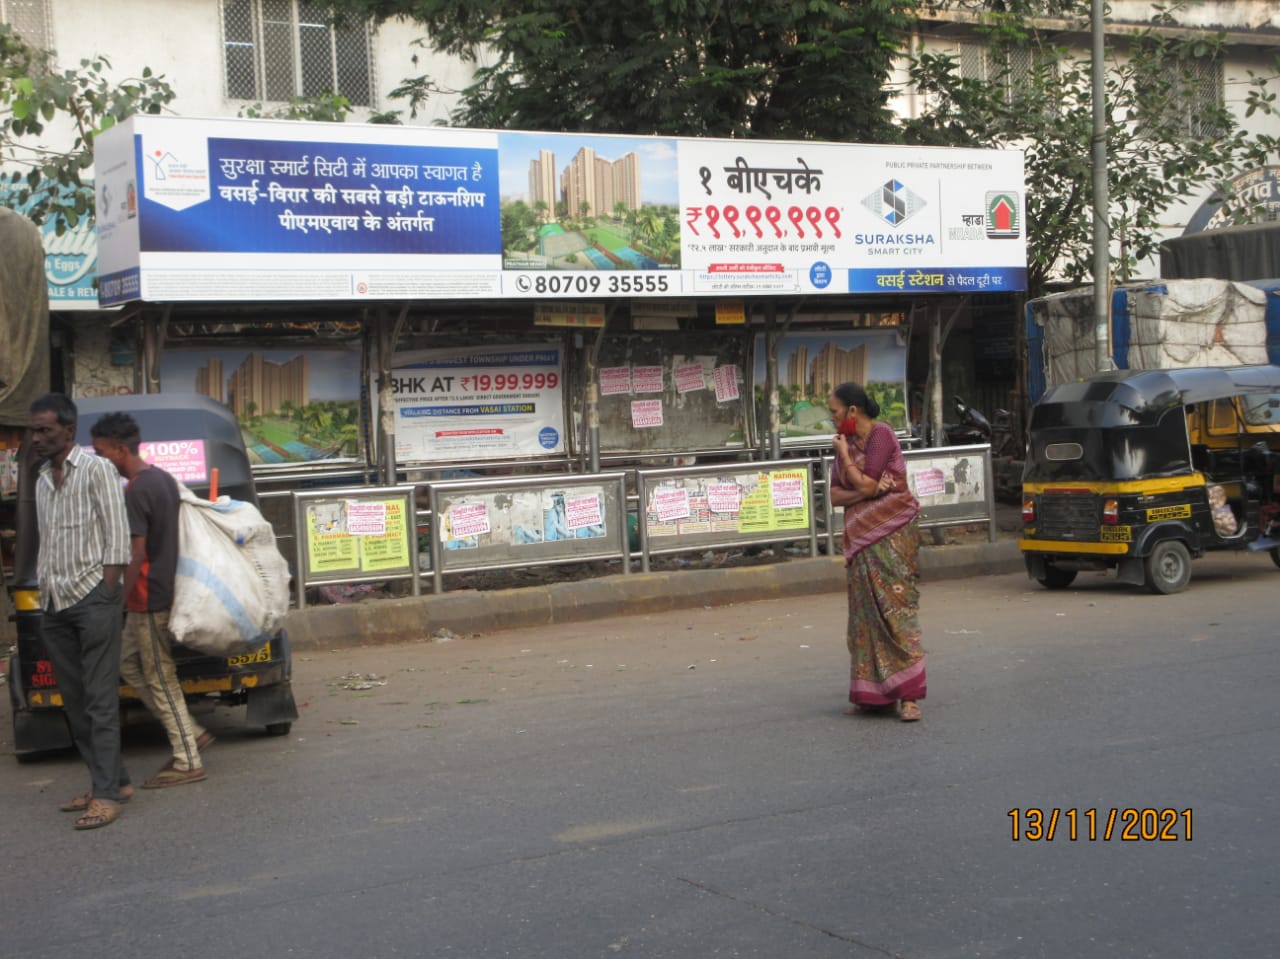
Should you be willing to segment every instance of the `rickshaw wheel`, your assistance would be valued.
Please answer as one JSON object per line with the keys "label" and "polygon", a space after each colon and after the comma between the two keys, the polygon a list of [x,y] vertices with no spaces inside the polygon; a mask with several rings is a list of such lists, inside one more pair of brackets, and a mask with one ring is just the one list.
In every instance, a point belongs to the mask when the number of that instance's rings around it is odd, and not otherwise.
{"label": "rickshaw wheel", "polygon": [[1191,575],[1191,558],[1188,548],[1179,540],[1166,540],[1157,544],[1145,561],[1146,586],[1154,593],[1167,595],[1179,592],[1187,586]]}
{"label": "rickshaw wheel", "polygon": [[1076,579],[1077,571],[1061,568],[1046,562],[1044,575],[1038,578],[1041,585],[1049,589],[1063,589],[1069,587]]}

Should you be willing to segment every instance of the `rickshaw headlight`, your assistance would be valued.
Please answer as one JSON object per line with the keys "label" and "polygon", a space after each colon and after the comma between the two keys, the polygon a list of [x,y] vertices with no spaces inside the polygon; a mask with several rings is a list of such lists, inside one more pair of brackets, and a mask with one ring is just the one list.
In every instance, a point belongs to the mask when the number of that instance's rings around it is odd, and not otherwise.
{"label": "rickshaw headlight", "polygon": [[1030,524],[1035,522],[1035,501],[1033,497],[1028,496],[1024,498],[1022,506],[1022,521],[1026,524]]}
{"label": "rickshaw headlight", "polygon": [[1109,499],[1103,502],[1102,517],[1102,523],[1109,525],[1116,525],[1118,522],[1118,500],[1114,499]]}

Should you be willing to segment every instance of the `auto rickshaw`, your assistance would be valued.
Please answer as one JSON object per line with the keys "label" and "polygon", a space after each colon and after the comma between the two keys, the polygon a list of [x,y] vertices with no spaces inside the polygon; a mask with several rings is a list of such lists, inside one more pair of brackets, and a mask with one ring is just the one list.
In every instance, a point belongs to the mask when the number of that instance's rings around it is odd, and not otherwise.
{"label": "auto rickshaw", "polygon": [[1173,594],[1188,586],[1192,559],[1212,550],[1265,550],[1280,567],[1280,366],[1262,366],[1107,372],[1049,389],[1031,411],[1028,453],[1023,475],[1023,534],[1019,544],[1030,576],[1051,590],[1069,587],[1081,570],[1115,570],[1120,582],[1145,586],[1157,594]]}
{"label": "auto rickshaw", "polygon": [[[127,412],[137,420],[143,438],[142,457],[168,470],[199,496],[207,497],[216,478],[217,492],[258,505],[252,473],[236,418],[226,407],[198,394],[146,394],[75,400],[78,409],[77,442],[91,450],[90,428],[99,417],[110,412]],[[41,606],[34,573],[34,555],[29,555],[26,569],[16,567],[12,594],[18,641],[9,662],[8,681],[13,720],[14,750],[20,762],[72,744],[51,662],[44,650],[40,632]],[[213,696],[225,705],[247,705],[247,724],[264,727],[269,735],[286,735],[298,715],[291,687],[291,654],[287,634],[282,629],[268,644],[248,654],[229,658],[211,657],[179,645],[173,646],[178,676],[189,701]],[[35,525],[33,496],[19,509],[18,524]],[[122,706],[141,705],[133,689],[122,683],[120,691]],[[28,464],[32,479],[35,464]]]}

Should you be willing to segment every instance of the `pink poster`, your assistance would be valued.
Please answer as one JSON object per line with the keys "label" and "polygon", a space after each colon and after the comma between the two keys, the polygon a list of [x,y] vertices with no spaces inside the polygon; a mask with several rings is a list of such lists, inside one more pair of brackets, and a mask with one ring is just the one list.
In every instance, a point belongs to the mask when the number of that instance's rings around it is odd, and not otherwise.
{"label": "pink poster", "polygon": [[459,504],[452,507],[449,512],[451,539],[458,539],[490,533],[490,525],[487,506],[484,502],[474,504]]}
{"label": "pink poster", "polygon": [[662,400],[636,400],[631,403],[631,416],[633,428],[652,428],[661,427],[664,421],[662,404]]}
{"label": "pink poster", "polygon": [[633,388],[635,393],[662,393],[664,386],[663,366],[636,366],[633,371]]}
{"label": "pink poster", "polygon": [[658,487],[653,494],[653,509],[660,521],[669,521],[684,518],[690,516],[690,507],[688,490],[683,487]]}
{"label": "pink poster", "polygon": [[737,367],[733,365],[725,365],[716,368],[713,376],[717,402],[729,402],[739,399],[737,376]]}
{"label": "pink poster", "polygon": [[805,505],[805,482],[801,477],[783,476],[773,476],[771,480],[771,494],[773,509],[799,509]]}
{"label": "pink poster", "polygon": [[675,367],[675,379],[677,392],[681,394],[699,390],[704,390],[706,386],[702,364],[686,364]]}
{"label": "pink poster", "polygon": [[614,395],[631,393],[631,372],[630,367],[610,367],[600,369],[600,390],[602,395]]}
{"label": "pink poster", "polygon": [[567,529],[573,530],[602,525],[604,521],[600,496],[596,494],[565,498],[565,524]]}
{"label": "pink poster", "polygon": [[139,454],[143,460],[168,472],[182,483],[203,483],[209,479],[204,440],[181,440],[173,441],[142,442],[139,446]]}

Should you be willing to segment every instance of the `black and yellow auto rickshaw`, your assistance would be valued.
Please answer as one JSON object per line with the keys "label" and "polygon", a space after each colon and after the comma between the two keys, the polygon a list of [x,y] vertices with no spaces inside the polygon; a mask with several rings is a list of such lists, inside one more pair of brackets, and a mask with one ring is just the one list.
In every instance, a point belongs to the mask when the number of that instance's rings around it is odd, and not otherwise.
{"label": "black and yellow auto rickshaw", "polygon": [[[227,408],[203,396],[192,394],[149,394],[75,400],[78,410],[77,443],[91,449],[90,429],[101,415],[117,411],[131,414],[141,426],[144,459],[168,469],[199,496],[207,497],[216,474],[219,493],[258,505],[252,473],[236,418]],[[18,640],[9,662],[8,679],[16,756],[21,762],[72,744],[55,675],[42,642],[40,630],[41,608],[34,567],[34,496],[27,496],[18,518],[21,533],[33,542],[16,567],[12,595]],[[291,656],[287,634],[282,629],[266,645],[248,654],[227,659],[207,656],[179,645],[173,647],[179,680],[189,700],[211,697],[226,705],[247,705],[247,724],[263,727],[269,735],[286,735],[298,715],[291,687]],[[122,706],[139,703],[133,689],[121,684]],[[34,480],[34,462],[24,465],[26,483]]]}
{"label": "black and yellow auto rickshaw", "polygon": [[1214,549],[1266,550],[1280,567],[1280,366],[1264,366],[1108,372],[1048,389],[1032,411],[1023,481],[1023,534],[1020,542],[1029,575],[1050,589],[1067,588],[1080,570],[1116,570],[1118,580],[1168,595],[1184,589],[1191,576],[1191,559]]}

